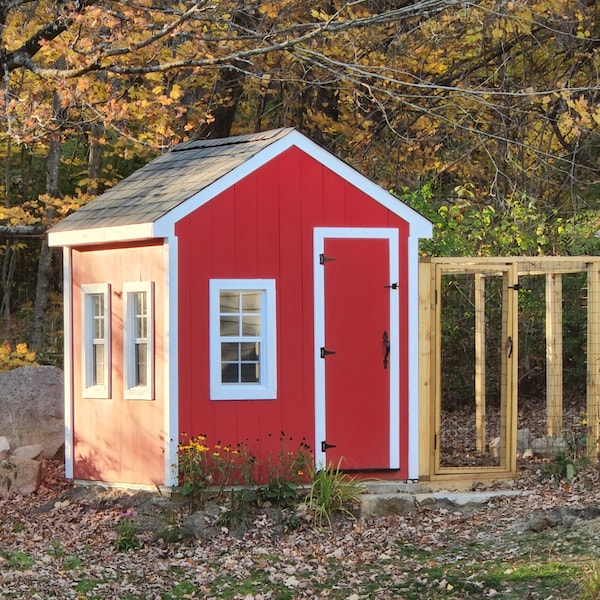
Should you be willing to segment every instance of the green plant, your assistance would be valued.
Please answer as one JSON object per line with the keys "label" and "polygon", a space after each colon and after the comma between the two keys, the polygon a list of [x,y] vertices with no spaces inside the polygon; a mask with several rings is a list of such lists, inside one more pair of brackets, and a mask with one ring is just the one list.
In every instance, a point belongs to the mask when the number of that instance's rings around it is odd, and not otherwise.
{"label": "green plant", "polygon": [[127,512],[123,514],[114,528],[117,535],[115,542],[115,549],[121,553],[140,546],[140,542],[138,537],[139,527],[135,521],[131,512]]}
{"label": "green plant", "polygon": [[234,486],[242,486],[246,488],[255,488],[258,480],[267,480],[266,484],[252,493],[257,500],[265,500],[284,505],[288,505],[296,500],[298,486],[307,480],[308,465],[312,462],[310,449],[303,439],[295,450],[289,450],[288,444],[292,439],[281,432],[279,451],[269,455],[264,461],[258,460],[253,452],[243,443],[239,443],[234,447],[218,442],[212,446],[207,445],[207,438],[203,435],[193,437],[178,446],[179,470],[179,485],[173,489],[189,500],[192,512],[203,506],[208,497],[215,500],[222,498],[227,488]]}
{"label": "green plant", "polygon": [[64,551],[61,544],[60,540],[53,540],[50,549],[48,550],[48,554],[53,557],[56,558],[60,558],[64,555]]}
{"label": "green plant", "polygon": [[597,563],[591,566],[589,571],[585,573],[585,576],[581,578],[579,585],[579,596],[580,600],[600,600],[600,570]]}
{"label": "green plant", "polygon": [[64,569],[68,571],[81,569],[82,565],[82,561],[78,556],[74,554],[63,558],[63,563]]}
{"label": "green plant", "polygon": [[291,506],[293,504],[298,500],[298,489],[299,485],[296,482],[279,479],[274,479],[258,489],[258,497],[261,502],[267,501],[280,506],[285,507]]}
{"label": "green plant", "polygon": [[251,508],[257,499],[257,495],[256,490],[247,487],[243,487],[238,490],[230,490],[229,508],[218,518],[217,523],[229,529],[246,528],[250,523],[252,513]]}
{"label": "green plant", "polygon": [[168,544],[182,540],[187,534],[181,523],[180,514],[172,508],[168,508],[165,512],[162,525],[156,533],[155,539],[159,539]]}
{"label": "green plant", "polygon": [[333,515],[340,512],[353,516],[350,508],[357,500],[360,494],[364,492],[364,486],[354,478],[341,471],[341,459],[336,467],[328,466],[322,469],[316,470],[312,475],[309,493],[307,497],[307,504],[314,513],[314,519],[318,526],[323,526],[325,522],[331,527]]}
{"label": "green plant", "polygon": [[4,551],[0,553],[0,557],[3,557],[7,561],[7,565],[11,568],[19,570],[24,570],[32,567],[35,565],[35,561],[32,557],[25,553],[21,551]]}
{"label": "green plant", "polygon": [[549,476],[561,481],[571,482],[580,472],[589,467],[592,461],[587,446],[587,417],[584,415],[574,420],[569,426],[565,428],[562,435],[559,439],[564,440],[564,449],[557,451],[553,459],[545,467],[544,472]]}
{"label": "green plant", "polygon": [[179,471],[179,485],[175,487],[175,491],[187,498],[193,511],[199,508],[204,504],[207,494],[217,498],[223,494],[226,487],[242,483],[248,484],[252,482],[255,459],[252,453],[248,452],[245,446],[240,444],[235,448],[218,442],[212,447],[206,445],[206,436],[200,435],[189,439],[187,443],[178,446]]}

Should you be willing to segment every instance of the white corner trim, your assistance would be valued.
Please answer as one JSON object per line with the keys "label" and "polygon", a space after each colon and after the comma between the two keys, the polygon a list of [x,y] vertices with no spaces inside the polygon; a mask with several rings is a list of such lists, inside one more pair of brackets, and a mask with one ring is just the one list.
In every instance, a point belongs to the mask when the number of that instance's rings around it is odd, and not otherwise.
{"label": "white corner trim", "polygon": [[178,303],[178,241],[176,236],[170,235],[164,244],[165,262],[169,267],[165,270],[164,289],[164,310],[163,314],[164,332],[164,339],[163,343],[165,355],[163,360],[164,372],[164,467],[165,486],[170,487],[178,485],[178,453],[179,431],[179,399],[178,338],[179,334]]}
{"label": "white corner trim", "polygon": [[74,416],[73,405],[74,383],[73,348],[72,344],[73,328],[72,283],[72,260],[70,248],[66,247],[63,250],[63,285],[64,293],[63,297],[64,341],[64,427],[65,449],[65,477],[72,480],[74,476]]}
{"label": "white corner trim", "polygon": [[416,480],[419,478],[419,421],[419,360],[420,354],[419,341],[419,241],[416,237],[409,237],[408,242],[408,347],[408,461],[408,478]]}

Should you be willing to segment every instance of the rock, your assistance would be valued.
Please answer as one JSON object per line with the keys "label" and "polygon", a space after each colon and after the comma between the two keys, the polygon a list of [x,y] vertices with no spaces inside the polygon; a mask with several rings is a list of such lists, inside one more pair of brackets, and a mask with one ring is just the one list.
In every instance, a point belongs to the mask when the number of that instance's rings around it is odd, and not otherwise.
{"label": "rock", "polygon": [[44,451],[43,445],[38,444],[27,446],[22,446],[16,449],[11,452],[11,457],[27,458],[33,460],[37,459],[41,457]]}
{"label": "rock", "polygon": [[0,436],[0,460],[6,457],[8,454],[10,450],[10,445],[9,441],[6,437],[2,436]]}
{"label": "rock", "polygon": [[63,374],[60,369],[50,366],[28,366],[5,372],[0,372],[0,432],[7,437],[13,447],[25,446],[39,444],[44,448],[44,456],[53,459],[64,445],[64,395]]}
{"label": "rock", "polygon": [[517,455],[523,455],[526,450],[530,448],[531,440],[531,432],[528,428],[524,428],[517,431]]}
{"label": "rock", "polygon": [[523,452],[522,457],[524,459],[530,459],[534,457],[534,453],[532,449],[530,448],[528,448]]}
{"label": "rock", "polygon": [[25,495],[35,492],[38,488],[41,482],[42,468],[41,462],[32,459],[10,456],[0,461],[0,496],[7,497],[13,493]]}
{"label": "rock", "polygon": [[562,436],[544,436],[544,437],[533,439],[531,442],[531,449],[535,456],[546,458],[553,458],[560,452],[564,452],[567,448],[566,442]]}
{"label": "rock", "polygon": [[361,504],[360,513],[362,517],[400,515],[406,515],[415,510],[415,500],[412,495],[404,494],[361,494],[360,499]]}

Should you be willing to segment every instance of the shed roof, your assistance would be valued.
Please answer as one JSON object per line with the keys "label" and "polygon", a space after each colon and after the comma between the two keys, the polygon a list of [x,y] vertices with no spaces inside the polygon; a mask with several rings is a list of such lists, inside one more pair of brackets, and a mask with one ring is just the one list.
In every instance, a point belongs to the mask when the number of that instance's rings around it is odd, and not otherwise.
{"label": "shed roof", "polygon": [[282,128],[261,133],[183,143],[155,159],[113,187],[67,217],[51,229],[52,233],[84,229],[131,225],[154,222],[189,198],[238,166],[275,141],[291,132],[294,128]]}
{"label": "shed roof", "polygon": [[152,161],[51,228],[49,232],[49,242],[52,246],[85,244],[158,237],[164,237],[165,227],[182,216],[182,211],[194,210],[189,204],[201,204],[207,200],[205,192],[216,195],[218,186],[231,185],[248,172],[292,145],[299,146],[317,159],[338,171],[345,171],[345,178],[362,188],[371,187],[366,192],[395,212],[413,222],[425,227],[417,227],[419,237],[429,237],[430,225],[426,219],[394,198],[387,192],[292,128],[281,128],[258,133],[223,138],[193,141],[180,144]]}

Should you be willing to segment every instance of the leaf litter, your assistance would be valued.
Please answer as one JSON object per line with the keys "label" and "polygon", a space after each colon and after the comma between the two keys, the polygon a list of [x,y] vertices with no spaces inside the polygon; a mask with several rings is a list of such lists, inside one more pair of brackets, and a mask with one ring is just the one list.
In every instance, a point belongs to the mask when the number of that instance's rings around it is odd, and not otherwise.
{"label": "leaf litter", "polygon": [[[316,528],[307,520],[286,531],[268,511],[258,513],[248,527],[235,533],[219,527],[208,537],[184,537],[170,544],[156,532],[167,523],[181,522],[186,508],[156,494],[118,491],[99,487],[75,487],[63,477],[62,464],[45,462],[44,484],[36,494],[0,500],[0,598],[5,599],[148,599],[167,600],[181,598],[267,600],[338,598],[347,600],[421,598],[577,598],[587,572],[594,568],[600,548],[600,472],[597,466],[589,468],[569,484],[542,477],[542,470],[530,465],[509,487],[524,492],[516,496],[497,496],[478,509],[429,505],[402,516],[351,519],[348,515],[337,518],[331,528]],[[139,546],[120,552],[115,549],[116,527],[123,515],[137,519]]]}

